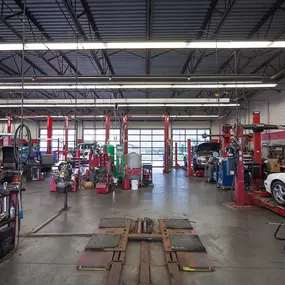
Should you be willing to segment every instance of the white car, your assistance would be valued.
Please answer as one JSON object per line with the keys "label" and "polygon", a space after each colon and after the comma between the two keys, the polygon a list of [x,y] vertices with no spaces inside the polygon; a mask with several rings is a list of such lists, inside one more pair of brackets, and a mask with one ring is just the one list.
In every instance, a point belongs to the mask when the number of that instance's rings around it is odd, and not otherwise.
{"label": "white car", "polygon": [[272,194],[275,200],[279,205],[284,206],[285,206],[285,173],[272,173],[274,174],[269,174],[264,183],[267,192],[268,192]]}

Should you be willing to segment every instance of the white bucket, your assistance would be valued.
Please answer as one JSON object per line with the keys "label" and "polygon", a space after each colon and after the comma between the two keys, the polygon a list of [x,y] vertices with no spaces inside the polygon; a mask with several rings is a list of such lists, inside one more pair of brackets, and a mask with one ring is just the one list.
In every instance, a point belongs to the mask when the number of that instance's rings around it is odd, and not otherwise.
{"label": "white bucket", "polygon": [[131,189],[134,190],[138,190],[138,182],[140,181],[136,180],[131,180]]}

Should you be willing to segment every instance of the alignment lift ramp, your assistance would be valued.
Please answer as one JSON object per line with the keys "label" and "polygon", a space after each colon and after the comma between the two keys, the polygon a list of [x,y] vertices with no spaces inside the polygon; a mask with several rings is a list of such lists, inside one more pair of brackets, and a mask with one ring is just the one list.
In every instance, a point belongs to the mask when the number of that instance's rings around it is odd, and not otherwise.
{"label": "alignment lift ramp", "polygon": [[196,272],[198,271],[209,272],[215,270],[212,266],[205,248],[193,228],[189,220],[185,219],[170,219],[152,220],[148,218],[134,220],[119,218],[113,218],[109,219],[102,219],[100,223],[99,227],[91,238],[79,260],[77,266],[78,270],[110,270],[106,285],[119,285],[121,272],[124,262],[128,241],[135,241],[140,242],[140,262],[139,285],[151,285],[150,265],[149,242],[163,242],[166,263],[168,268],[170,283],[173,285],[182,285],[180,271]]}

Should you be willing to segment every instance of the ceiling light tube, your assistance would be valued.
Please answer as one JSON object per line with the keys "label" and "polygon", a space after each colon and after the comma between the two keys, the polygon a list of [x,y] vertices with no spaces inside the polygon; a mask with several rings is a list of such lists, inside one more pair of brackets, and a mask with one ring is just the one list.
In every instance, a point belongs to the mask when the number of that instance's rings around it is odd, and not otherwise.
{"label": "ceiling light tube", "polygon": [[[24,99],[24,104],[75,104],[77,105],[84,104],[140,104],[138,103],[145,104],[158,104],[162,102],[160,98],[112,98],[110,99],[76,99],[78,100],[72,99]],[[230,98],[163,98],[164,103],[177,104],[194,103],[192,104],[205,103],[230,103]],[[20,104],[23,102],[19,99],[0,99],[0,104]]]}
{"label": "ceiling light tube", "polygon": [[218,115],[170,115],[170,118],[217,118],[220,116]]}
{"label": "ceiling light tube", "polygon": [[[116,106],[121,107],[236,107],[241,105],[239,104],[119,104]],[[26,108],[80,108],[85,108],[96,107],[107,108],[114,107],[117,105],[113,104],[36,104],[24,104],[23,107]],[[20,104],[0,104],[0,108],[19,108],[23,106]]]}
{"label": "ceiling light tube", "polygon": [[[285,41],[194,41],[190,42],[182,41],[156,41],[124,42],[120,41],[116,42],[101,42],[97,41],[95,42],[41,42],[27,43],[23,46],[25,50],[32,50],[36,51],[47,50],[93,50],[104,49],[102,50],[111,49],[217,49],[215,48],[224,49],[232,49],[267,48],[285,48]],[[23,47],[22,43],[4,43],[0,45],[0,51],[21,51]]]}
{"label": "ceiling light tube", "polygon": [[236,107],[241,105],[239,104],[234,103],[232,104],[186,104],[169,104],[165,103],[167,104],[118,104],[118,107]]}
{"label": "ceiling light tube", "polygon": [[[24,85],[24,90],[83,90],[88,89],[92,90],[117,89],[221,89],[244,88],[273,88],[278,85],[274,83],[266,84],[260,83],[262,84],[178,84],[180,85],[175,84],[171,85],[167,84],[162,84],[156,85],[158,84],[126,85],[106,85],[102,84],[94,85],[80,85],[82,84],[76,85]],[[0,90],[17,90],[22,89],[22,85],[12,85],[0,84]]]}
{"label": "ceiling light tube", "polygon": [[[85,107],[83,108],[94,107],[98,107],[102,108],[111,107],[115,107],[115,104],[74,104],[36,104],[24,104],[23,107],[26,108],[80,108]],[[19,108],[23,106],[19,104],[13,104],[11,105],[0,105],[0,108]]]}

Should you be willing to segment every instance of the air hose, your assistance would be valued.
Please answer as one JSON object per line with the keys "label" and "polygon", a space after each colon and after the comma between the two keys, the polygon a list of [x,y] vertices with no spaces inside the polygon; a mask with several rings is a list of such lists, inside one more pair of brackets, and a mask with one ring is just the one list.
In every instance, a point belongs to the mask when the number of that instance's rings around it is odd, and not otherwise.
{"label": "air hose", "polygon": [[19,153],[20,153],[17,147],[17,143],[18,141],[20,142],[19,145],[21,144],[22,134],[23,132],[24,134],[24,129],[26,130],[28,146],[28,150],[27,157],[29,157],[32,149],[32,141],[31,132],[28,126],[24,124],[20,124],[16,130],[15,132],[14,139],[14,156],[16,161],[19,161]]}

